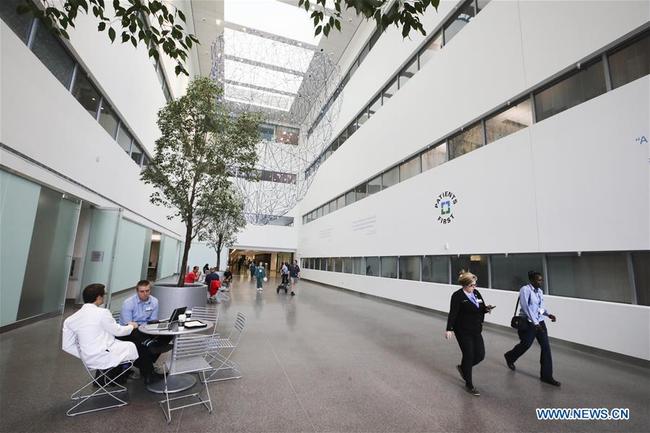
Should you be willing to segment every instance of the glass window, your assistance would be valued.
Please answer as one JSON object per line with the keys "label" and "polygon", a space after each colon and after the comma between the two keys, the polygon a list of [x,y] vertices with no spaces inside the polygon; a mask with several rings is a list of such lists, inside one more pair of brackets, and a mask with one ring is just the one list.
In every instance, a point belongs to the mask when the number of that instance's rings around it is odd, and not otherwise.
{"label": "glass window", "polygon": [[363,183],[365,184],[360,185],[355,188],[355,193],[356,199],[357,201],[362,199],[365,198],[366,194],[367,184]]}
{"label": "glass window", "polygon": [[491,0],[477,0],[477,13],[481,11],[489,4]]}
{"label": "glass window", "polygon": [[368,108],[368,117],[372,117],[381,106],[381,95],[378,95],[370,104]]}
{"label": "glass window", "polygon": [[457,281],[461,270],[468,271],[476,275],[478,280],[477,285],[480,287],[489,287],[488,274],[488,262],[487,255],[461,255],[459,256],[450,256],[451,264],[451,280],[452,284],[458,284]]}
{"label": "glass window", "polygon": [[444,43],[448,44],[451,39],[466,25],[467,25],[476,14],[473,0],[468,2],[464,5],[456,12],[455,16],[451,17],[445,26],[444,31]]}
{"label": "glass window", "polygon": [[378,27],[373,34],[370,39],[368,45],[370,50],[375,45],[382,33],[382,31],[380,27]]}
{"label": "glass window", "polygon": [[381,276],[385,278],[397,278],[398,258],[393,256],[389,257],[381,257]]}
{"label": "glass window", "polygon": [[382,174],[382,189],[385,189],[398,183],[399,181],[399,166],[393,167],[395,168],[390,169]]}
{"label": "glass window", "polygon": [[394,79],[387,85],[383,91],[382,95],[383,97],[383,101],[382,105],[386,104],[387,101],[396,93],[398,89],[398,85],[397,80],[396,78],[392,78]]}
{"label": "glass window", "polygon": [[505,290],[517,291],[523,286],[528,284],[528,271],[543,272],[543,256],[538,254],[516,254],[514,255],[492,255],[490,260],[491,264],[491,288]]}
{"label": "glass window", "polygon": [[650,33],[646,33],[643,37],[616,51],[608,56],[609,66],[613,88],[616,88],[646,75],[650,74]]}
{"label": "glass window", "polygon": [[117,139],[118,144],[125,150],[127,154],[130,154],[131,146],[133,139],[132,135],[129,132],[124,124],[120,123]]}
{"label": "glass window", "polygon": [[276,141],[281,143],[294,145],[298,145],[299,141],[299,129],[281,126],[276,126]]}
{"label": "glass window", "polygon": [[327,259],[325,258],[320,258],[320,270],[325,271],[327,270]]}
{"label": "glass window", "polygon": [[579,257],[577,254],[547,255],[549,293],[554,295],[608,301],[632,303],[632,291],[626,253],[615,252],[617,253],[582,253]]}
{"label": "glass window", "polygon": [[422,259],[422,281],[441,283],[449,284],[449,258],[446,256],[424,256]]}
{"label": "glass window", "polygon": [[339,257],[335,258],[334,259],[334,266],[335,264],[334,271],[337,272],[343,272],[343,259]]}
{"label": "glass window", "polygon": [[370,45],[368,44],[366,44],[361,51],[358,56],[357,60],[357,64],[360,65],[363,61],[367,55],[370,50]]}
{"label": "glass window", "polygon": [[352,259],[353,273],[359,275],[365,275],[365,269],[364,258],[362,257],[356,257]]}
{"label": "glass window", "polygon": [[418,59],[416,55],[400,72],[399,77],[399,86],[400,90],[406,83],[406,82],[416,74],[418,70]]}
{"label": "glass window", "polygon": [[337,201],[336,199],[335,199],[330,202],[329,203],[330,213],[335,211],[338,210]]}
{"label": "glass window", "polygon": [[484,140],[482,124],[479,122],[462,132],[450,138],[448,142],[449,146],[449,158],[450,160],[472,151],[482,146]]}
{"label": "glass window", "polygon": [[402,279],[418,281],[420,280],[420,274],[421,256],[411,256],[407,257],[399,257],[399,278]]}
{"label": "glass window", "polygon": [[36,35],[33,42],[32,49],[34,53],[60,82],[68,89],[70,84],[75,64],[75,62],[55,35],[54,37],[44,25],[38,25],[36,31]]}
{"label": "glass window", "polygon": [[265,124],[259,124],[258,128],[260,133],[260,137],[262,140],[271,141],[275,141],[275,129],[273,125]]}
{"label": "glass window", "polygon": [[322,206],[323,212],[323,216],[324,216],[330,213],[329,203],[326,203],[326,204]]}
{"label": "glass window", "polygon": [[357,118],[357,123],[358,127],[360,127],[369,119],[367,109],[366,107],[359,115]]}
{"label": "glass window", "polygon": [[339,209],[343,209],[341,208],[345,207],[345,196],[343,195],[337,198],[337,208]]}
{"label": "glass window", "polygon": [[334,258],[332,257],[328,258],[325,258],[322,260],[326,261],[326,270],[330,272],[334,272],[335,267]]}
{"label": "glass window", "polygon": [[650,305],[650,251],[640,251],[631,253],[637,296],[637,303],[640,305]]}
{"label": "glass window", "polygon": [[338,147],[342,146],[345,141],[346,141],[348,137],[347,133],[347,129],[344,129],[339,136],[337,141],[336,142]]}
{"label": "glass window", "polygon": [[350,275],[353,271],[352,258],[347,257],[342,259],[343,261],[343,272],[346,273],[350,273]]}
{"label": "glass window", "polygon": [[353,120],[351,124],[348,126],[347,131],[348,138],[352,136],[356,130],[357,128],[356,120]]}
{"label": "glass window", "polygon": [[144,155],[143,153],[142,166],[143,168],[149,165],[151,161],[150,160],[145,153]]}
{"label": "glass window", "polygon": [[527,127],[532,123],[532,109],[529,97],[516,105],[512,106],[489,118],[485,122],[487,140],[487,144]]}
{"label": "glass window", "polygon": [[421,69],[424,65],[429,60],[441,49],[442,45],[442,32],[439,32],[431,38],[423,47],[420,51],[419,56],[419,64]]}
{"label": "glass window", "polygon": [[380,266],[379,257],[366,257],[365,260],[365,275],[370,276],[379,276],[379,270]]}
{"label": "glass window", "polygon": [[418,174],[421,172],[421,165],[420,156],[418,155],[405,162],[401,164],[399,168],[399,172],[400,182],[405,180]]}
{"label": "glass window", "polygon": [[88,112],[93,118],[96,118],[100,99],[99,93],[90,81],[85,72],[83,72],[79,67],[72,90],[72,94],[77,100]]}
{"label": "glass window", "polygon": [[136,164],[140,165],[141,163],[144,152],[142,150],[141,146],[134,140],[132,145],[131,154],[131,158]]}
{"label": "glass window", "polygon": [[317,209],[317,213],[316,217],[319,218],[323,216],[323,209],[324,208],[320,207]]}
{"label": "glass window", "polygon": [[24,0],[2,0],[0,3],[0,17],[23,42],[23,43],[27,44],[28,39],[33,19],[33,15],[30,13],[22,14],[18,14],[16,10],[18,5],[26,3]]}
{"label": "glass window", "polygon": [[605,92],[606,88],[602,60],[585,67],[581,71],[576,72],[547,88],[536,93],[534,97],[535,101],[536,119],[538,122],[550,117],[574,106],[589,100]]}
{"label": "glass window", "polygon": [[99,122],[109,134],[113,139],[116,135],[118,123],[118,119],[109,103],[104,99],[102,99],[100,110]]}
{"label": "glass window", "polygon": [[381,175],[371,180],[367,183],[367,195],[371,195],[380,191],[381,191],[382,180]]}
{"label": "glass window", "polygon": [[345,194],[345,204],[346,206],[351,204],[355,202],[355,191],[350,191]]}
{"label": "glass window", "polygon": [[447,161],[448,160],[447,147],[447,143],[443,142],[425,151],[421,155],[421,160],[422,171],[425,171],[437,166]]}

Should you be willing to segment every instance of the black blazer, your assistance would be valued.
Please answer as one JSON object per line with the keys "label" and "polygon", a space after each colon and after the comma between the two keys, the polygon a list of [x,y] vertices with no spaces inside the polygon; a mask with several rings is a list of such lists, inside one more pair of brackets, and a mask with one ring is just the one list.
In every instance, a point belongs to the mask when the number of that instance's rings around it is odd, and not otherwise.
{"label": "black blazer", "polygon": [[487,311],[485,304],[481,295],[475,288],[474,293],[479,303],[478,308],[469,300],[461,288],[452,294],[446,331],[451,331],[471,333],[480,333],[482,330],[482,324],[484,320],[484,316]]}

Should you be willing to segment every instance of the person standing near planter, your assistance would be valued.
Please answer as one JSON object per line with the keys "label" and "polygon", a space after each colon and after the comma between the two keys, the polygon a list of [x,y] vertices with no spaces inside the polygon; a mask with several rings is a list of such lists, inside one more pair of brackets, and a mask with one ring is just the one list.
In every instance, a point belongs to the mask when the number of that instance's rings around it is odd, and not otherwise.
{"label": "person standing near planter", "polygon": [[194,266],[192,272],[190,272],[185,276],[185,280],[183,281],[187,284],[191,284],[194,283],[199,280],[200,273],[199,270],[199,266]]}
{"label": "person standing near planter", "polygon": [[255,270],[255,274],[257,285],[257,291],[262,291],[263,289],[263,283],[265,279],[266,281],[266,274],[264,266],[262,262],[260,262],[258,268],[257,266]]}

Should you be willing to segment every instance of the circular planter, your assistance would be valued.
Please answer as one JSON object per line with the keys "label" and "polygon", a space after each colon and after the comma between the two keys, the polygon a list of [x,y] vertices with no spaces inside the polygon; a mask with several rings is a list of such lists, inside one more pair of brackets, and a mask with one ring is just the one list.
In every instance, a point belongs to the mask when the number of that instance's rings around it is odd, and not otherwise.
{"label": "circular planter", "polygon": [[195,306],[205,306],[207,302],[207,286],[202,283],[198,283],[186,284],[182,287],[178,287],[176,283],[155,283],[152,288],[152,295],[159,300],[159,320],[168,319],[175,308],[184,307],[191,309]]}

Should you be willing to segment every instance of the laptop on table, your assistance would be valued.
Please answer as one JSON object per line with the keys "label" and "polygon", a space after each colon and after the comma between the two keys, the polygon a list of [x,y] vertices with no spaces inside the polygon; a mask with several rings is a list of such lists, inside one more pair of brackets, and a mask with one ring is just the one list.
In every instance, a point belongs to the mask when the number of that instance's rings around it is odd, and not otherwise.
{"label": "laptop on table", "polygon": [[174,309],[169,319],[159,322],[156,328],[158,330],[163,330],[168,329],[170,325],[177,321],[180,315],[185,313],[185,312],[187,308],[187,306]]}

